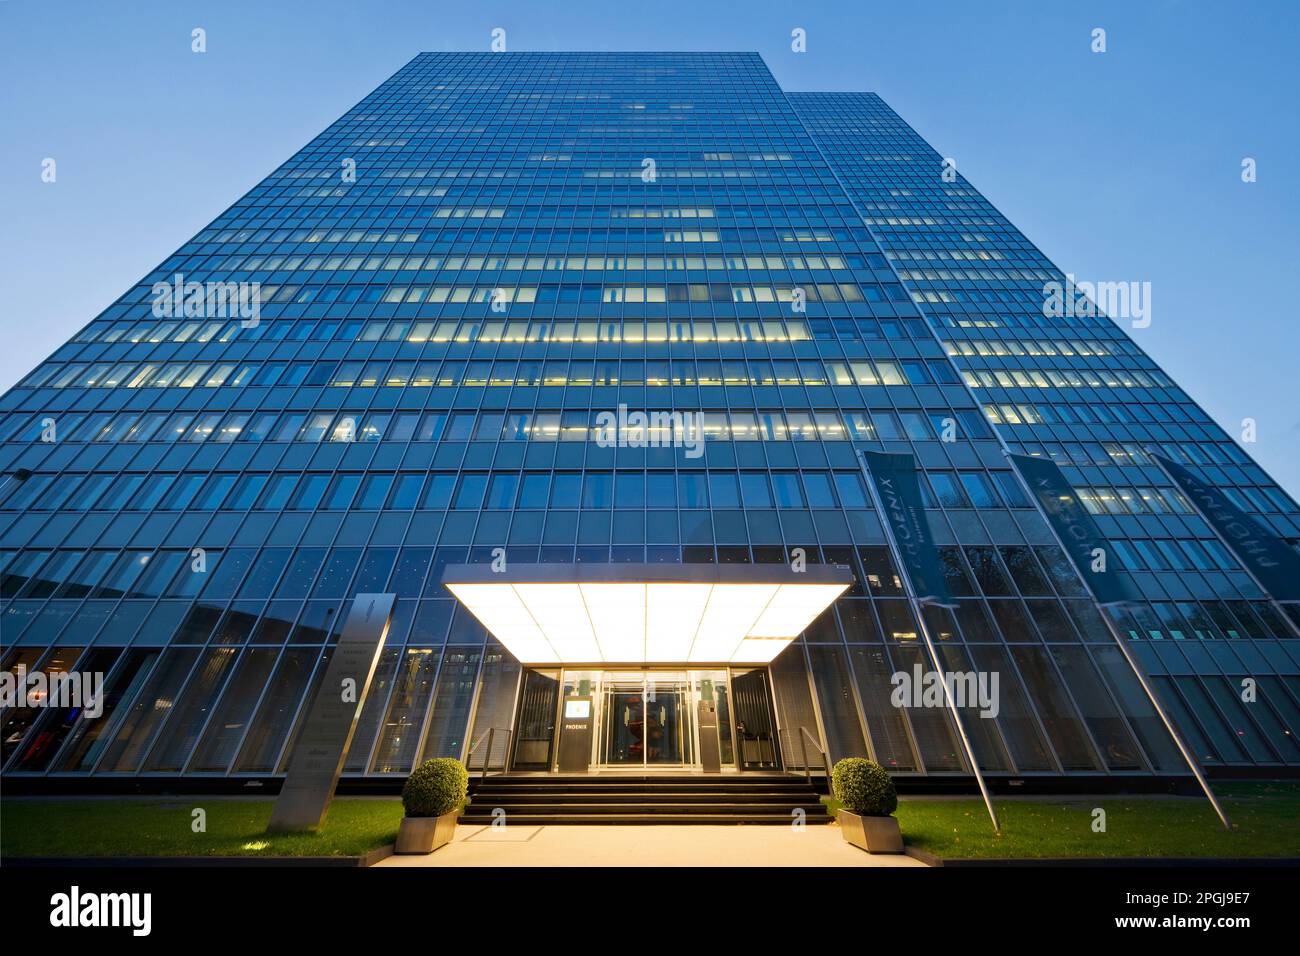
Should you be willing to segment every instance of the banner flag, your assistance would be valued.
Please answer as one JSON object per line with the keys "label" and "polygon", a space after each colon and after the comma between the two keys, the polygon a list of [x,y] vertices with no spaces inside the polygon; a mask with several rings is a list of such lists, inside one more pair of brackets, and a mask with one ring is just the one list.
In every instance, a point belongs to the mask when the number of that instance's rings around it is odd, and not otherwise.
{"label": "banner flag", "polygon": [[1222,491],[1204,482],[1189,470],[1161,456],[1151,455],[1189,499],[1194,506],[1253,575],[1262,588],[1278,601],[1300,601],[1300,555],[1281,538],[1236,506]]}
{"label": "banner flag", "polygon": [[954,605],[924,511],[915,461],[911,454],[895,454],[864,451],[863,456],[882,505],[884,518],[889,524],[901,559],[918,601],[946,606]]}
{"label": "banner flag", "polygon": [[1106,605],[1138,602],[1143,599],[1133,579],[1117,565],[1117,557],[1093,517],[1084,507],[1058,466],[1048,459],[1012,454],[1007,455],[1025,480],[1042,511],[1064,545],[1069,556],[1099,604]]}

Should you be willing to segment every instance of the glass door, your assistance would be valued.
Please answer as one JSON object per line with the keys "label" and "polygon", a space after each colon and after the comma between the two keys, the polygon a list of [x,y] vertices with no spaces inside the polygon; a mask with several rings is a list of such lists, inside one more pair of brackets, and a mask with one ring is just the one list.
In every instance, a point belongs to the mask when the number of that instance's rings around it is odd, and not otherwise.
{"label": "glass door", "polygon": [[560,700],[582,696],[592,700],[594,713],[590,765],[598,768],[701,767],[701,753],[712,749],[712,739],[706,751],[702,746],[699,710],[702,704],[711,708],[716,719],[705,732],[717,735],[717,750],[722,768],[747,769],[771,768],[777,765],[773,728],[764,670],[648,670],[570,671],[535,671],[525,678],[523,701],[530,701],[530,690],[537,692],[535,729],[526,729],[522,709],[519,722],[515,766],[520,766],[519,754],[536,750],[530,765],[554,764],[554,752],[543,742],[549,728],[554,734],[552,680],[558,675]]}
{"label": "glass door", "polygon": [[601,684],[598,742],[600,765],[618,768],[645,766],[682,766],[695,763],[689,686],[683,674],[674,672],[653,672],[635,673],[605,672]]}
{"label": "glass door", "polygon": [[646,758],[646,700],[644,679],[640,674],[634,677],[607,675],[602,684],[601,714],[603,727],[600,737],[602,744],[601,763],[612,766],[644,765]]}
{"label": "glass door", "polygon": [[688,686],[679,674],[664,675],[651,673],[647,676],[645,721],[646,733],[646,763],[657,765],[681,765],[693,763],[693,750],[690,730],[691,716]]}

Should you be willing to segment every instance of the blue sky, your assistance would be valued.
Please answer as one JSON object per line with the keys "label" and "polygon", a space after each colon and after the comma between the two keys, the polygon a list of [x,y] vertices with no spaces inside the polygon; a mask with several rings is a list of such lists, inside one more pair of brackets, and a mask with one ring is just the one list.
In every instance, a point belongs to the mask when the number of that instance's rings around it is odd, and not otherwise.
{"label": "blue sky", "polygon": [[[1246,448],[1294,495],[1300,492],[1300,337],[1293,306],[1300,250],[1299,156],[1300,4],[1293,2],[982,2],[655,2],[651,3],[431,2],[89,2],[0,0],[0,283],[6,308],[0,315],[0,391],[6,389],[145,273],[419,50],[486,50],[492,28],[503,27],[511,50],[758,50],[787,90],[874,90],[938,148],[1057,264],[1081,279],[1152,282],[1152,323],[1133,337],[1235,437],[1244,418],[1256,419],[1258,440]],[[1248,155],[1258,162],[1258,182],[1242,184],[1239,164]],[[796,26],[807,30],[808,52],[792,54],[788,37]],[[207,30],[208,53],[190,52],[192,28]],[[1090,52],[1092,28],[1107,30],[1107,53]],[[41,183],[41,161],[57,161],[57,183]]]}

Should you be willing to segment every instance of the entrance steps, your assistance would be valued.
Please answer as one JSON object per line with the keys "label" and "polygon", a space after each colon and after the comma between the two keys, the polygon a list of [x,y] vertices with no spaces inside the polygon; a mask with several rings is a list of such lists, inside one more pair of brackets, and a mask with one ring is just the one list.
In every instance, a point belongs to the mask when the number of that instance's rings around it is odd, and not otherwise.
{"label": "entrance steps", "polygon": [[796,810],[802,810],[807,825],[826,824],[831,820],[818,794],[803,778],[781,774],[739,774],[693,775],[608,773],[584,775],[543,774],[491,776],[475,780],[471,787],[471,802],[459,822],[468,825],[493,824],[495,811],[505,811],[507,825],[608,824],[748,824],[791,825]]}

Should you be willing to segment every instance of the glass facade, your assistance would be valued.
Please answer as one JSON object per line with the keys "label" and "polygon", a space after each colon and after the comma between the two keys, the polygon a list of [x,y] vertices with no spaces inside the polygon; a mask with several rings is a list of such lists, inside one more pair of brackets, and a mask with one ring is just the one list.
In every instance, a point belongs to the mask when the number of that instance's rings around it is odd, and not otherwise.
{"label": "glass facade", "polygon": [[[0,615],[6,668],[104,671],[105,713],[92,721],[74,709],[13,707],[0,716],[5,774],[258,776],[281,773],[354,593],[395,592],[395,615],[345,768],[347,774],[402,775],[423,757],[464,756],[487,729],[515,727],[514,762],[545,766],[559,674],[523,669],[441,585],[442,568],[463,563],[787,563],[798,548],[809,562],[848,566],[855,584],[768,668],[729,677],[748,730],[723,743],[757,766],[799,766],[801,726],[837,757],[870,755],[899,774],[962,774],[970,768],[945,710],[891,705],[891,675],[926,664],[915,621],[855,457],[860,448],[913,453],[955,608],[925,610],[946,668],[999,673],[1001,706],[995,719],[963,714],[980,766],[993,774],[1182,773],[1177,754],[1076,574],[1005,461],[1004,448],[1058,461],[1140,584],[1147,603],[1115,618],[1193,747],[1207,764],[1228,768],[1300,763],[1300,656],[1295,629],[1146,455],[1151,449],[1192,467],[1294,545],[1300,533],[1298,506],[1106,317],[1044,318],[1043,285],[1064,276],[962,178],[940,176],[942,159],[874,94],[785,94],[756,54],[420,54],[142,279],[0,400]],[[700,414],[700,445],[599,441],[600,416],[620,409]],[[648,717],[640,734],[608,745],[649,762]],[[655,712],[661,735],[675,717],[675,696]],[[1258,699],[1242,701],[1244,677],[1255,679]],[[500,737],[488,761],[509,760]]]}

